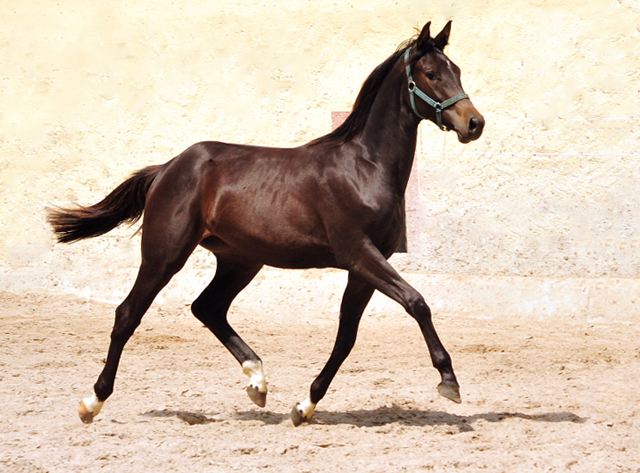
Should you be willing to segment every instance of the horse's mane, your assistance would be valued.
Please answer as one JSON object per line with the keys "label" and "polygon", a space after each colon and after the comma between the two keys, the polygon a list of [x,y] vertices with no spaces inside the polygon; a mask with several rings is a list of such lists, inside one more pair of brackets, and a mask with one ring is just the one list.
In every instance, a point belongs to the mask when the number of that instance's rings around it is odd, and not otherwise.
{"label": "horse's mane", "polygon": [[347,142],[352,139],[363,130],[380,87],[387,76],[398,59],[403,55],[407,48],[412,46],[417,39],[414,37],[402,43],[392,55],[374,69],[364,82],[353,106],[350,114],[342,124],[330,133],[311,142],[314,144],[318,143],[339,145]]}

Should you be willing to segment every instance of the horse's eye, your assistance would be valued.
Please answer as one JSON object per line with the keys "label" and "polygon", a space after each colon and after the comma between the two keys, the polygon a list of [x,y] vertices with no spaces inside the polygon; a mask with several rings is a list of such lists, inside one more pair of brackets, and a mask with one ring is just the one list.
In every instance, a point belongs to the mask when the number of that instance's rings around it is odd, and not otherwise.
{"label": "horse's eye", "polygon": [[435,73],[431,72],[426,72],[425,75],[430,81],[432,81],[436,79],[436,77]]}

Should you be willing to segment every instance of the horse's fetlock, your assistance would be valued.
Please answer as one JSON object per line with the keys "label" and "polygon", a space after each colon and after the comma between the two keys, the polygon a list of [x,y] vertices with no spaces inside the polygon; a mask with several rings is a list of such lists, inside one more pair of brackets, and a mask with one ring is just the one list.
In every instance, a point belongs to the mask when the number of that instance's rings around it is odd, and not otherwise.
{"label": "horse's fetlock", "polygon": [[112,394],[114,389],[113,385],[109,385],[105,383],[98,380],[94,386],[94,392],[98,400],[102,402],[106,401]]}
{"label": "horse's fetlock", "polygon": [[434,367],[440,371],[452,372],[452,362],[450,356],[446,353],[434,353],[432,356],[432,360]]}

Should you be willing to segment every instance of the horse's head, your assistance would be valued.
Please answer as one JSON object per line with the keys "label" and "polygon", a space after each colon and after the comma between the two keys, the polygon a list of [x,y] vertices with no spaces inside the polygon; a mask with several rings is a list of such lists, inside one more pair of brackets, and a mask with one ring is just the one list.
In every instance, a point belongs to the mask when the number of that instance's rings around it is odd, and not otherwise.
{"label": "horse's head", "polygon": [[485,122],[483,117],[474,106],[468,96],[464,92],[460,79],[460,69],[445,55],[443,51],[448,42],[451,28],[450,20],[442,31],[433,39],[430,35],[430,21],[425,25],[414,45],[408,49],[405,56],[406,72],[408,83],[408,99],[414,112],[418,117],[429,120],[435,123],[442,129],[455,131],[460,142],[467,143],[477,139],[481,136]]}

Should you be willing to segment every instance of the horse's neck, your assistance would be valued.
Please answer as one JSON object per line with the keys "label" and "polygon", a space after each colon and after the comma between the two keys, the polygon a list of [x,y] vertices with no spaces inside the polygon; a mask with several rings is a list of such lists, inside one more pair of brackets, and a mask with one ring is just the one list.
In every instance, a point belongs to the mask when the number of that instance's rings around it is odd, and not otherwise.
{"label": "horse's neck", "polygon": [[377,95],[368,118],[367,123],[358,139],[363,147],[365,147],[370,158],[385,169],[390,177],[395,180],[394,185],[400,193],[404,193],[410,174],[415,153],[417,136],[417,128],[419,121],[402,100],[403,81],[407,80],[395,70],[383,83]]}

